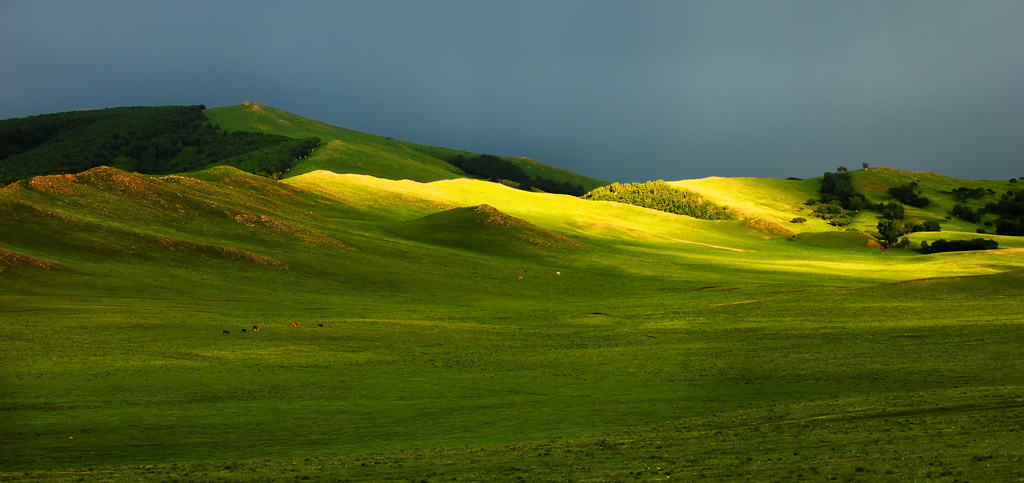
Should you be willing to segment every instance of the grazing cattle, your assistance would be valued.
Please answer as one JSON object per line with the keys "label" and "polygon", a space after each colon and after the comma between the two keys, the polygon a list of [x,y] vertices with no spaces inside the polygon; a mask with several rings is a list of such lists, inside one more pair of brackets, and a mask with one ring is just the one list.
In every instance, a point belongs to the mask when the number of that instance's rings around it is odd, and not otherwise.
{"label": "grazing cattle", "polygon": [[224,335],[228,335],[231,333],[227,330],[223,330],[222,334]]}
{"label": "grazing cattle", "polygon": [[323,323],[319,323],[316,325],[320,328],[323,328],[324,326],[324,324]]}
{"label": "grazing cattle", "polygon": [[242,333],[246,333],[246,329],[244,327],[241,331]]}
{"label": "grazing cattle", "polygon": [[559,276],[561,275],[560,271],[556,271],[556,275]]}
{"label": "grazing cattle", "polygon": [[259,327],[258,325],[254,325],[252,328],[253,331],[259,331]]}
{"label": "grazing cattle", "polygon": [[291,323],[291,326],[292,328],[296,328],[300,325],[297,323]]}
{"label": "grazing cattle", "polygon": [[524,277],[520,275],[519,277],[518,275],[518,280],[523,280],[524,278]]}

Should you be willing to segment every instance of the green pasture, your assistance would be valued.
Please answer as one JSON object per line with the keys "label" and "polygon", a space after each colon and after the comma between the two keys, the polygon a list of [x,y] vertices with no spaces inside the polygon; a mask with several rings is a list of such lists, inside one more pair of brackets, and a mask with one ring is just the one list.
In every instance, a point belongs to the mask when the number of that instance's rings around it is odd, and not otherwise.
{"label": "green pasture", "polygon": [[402,480],[427,481],[748,479],[1004,481],[1024,478],[1024,332],[1024,243],[1000,236],[1002,251],[930,255],[868,246],[863,235],[835,231],[803,232],[794,237],[761,233],[738,221],[702,221],[631,206],[516,190],[468,178],[422,183],[316,171],[276,182],[223,167],[184,177],[142,177],[112,170],[15,184],[0,191],[0,478],[7,480]]}

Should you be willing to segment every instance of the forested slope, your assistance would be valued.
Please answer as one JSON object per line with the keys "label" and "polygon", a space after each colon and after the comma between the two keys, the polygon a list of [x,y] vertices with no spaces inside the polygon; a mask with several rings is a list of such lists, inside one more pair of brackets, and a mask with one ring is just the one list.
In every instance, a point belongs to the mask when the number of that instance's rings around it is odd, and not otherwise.
{"label": "forested slope", "polygon": [[295,138],[259,132],[225,131],[210,122],[203,113],[204,105],[191,106],[127,107],[48,114],[0,121],[0,178],[6,182],[40,175],[81,172],[102,165],[148,174],[163,174],[192,171],[217,164],[230,165],[254,173],[270,174],[284,172],[298,159],[307,155],[320,141],[314,136]]}

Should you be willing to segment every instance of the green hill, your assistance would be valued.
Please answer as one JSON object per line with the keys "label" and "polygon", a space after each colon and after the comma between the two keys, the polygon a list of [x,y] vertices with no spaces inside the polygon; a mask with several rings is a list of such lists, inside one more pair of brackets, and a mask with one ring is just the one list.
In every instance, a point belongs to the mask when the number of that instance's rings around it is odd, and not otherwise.
{"label": "green hill", "polygon": [[[511,186],[577,194],[607,183],[526,159],[493,156],[485,157],[464,151],[411,143],[336,127],[269,107],[247,102],[240,105],[210,109],[199,106],[131,107],[49,114],[0,121],[0,179],[6,182],[57,173],[77,173],[102,165],[149,174],[164,174],[190,172],[217,165],[233,166],[248,172],[277,177],[287,177],[318,170],[369,175],[382,178],[424,181],[466,177],[505,179]],[[451,164],[457,159],[484,159],[474,170],[467,172]]]}
{"label": "green hill", "polygon": [[106,167],[21,180],[0,189],[0,479],[25,480],[478,480],[833,479],[1021,479],[1024,366],[1019,356],[1024,295],[1024,238],[999,236],[1001,250],[921,255],[911,250],[870,248],[867,236],[816,223],[792,224],[815,181],[733,180],[682,182],[704,196],[762,220],[702,220],[615,202],[523,190],[469,177],[420,182],[318,170],[277,181],[220,165],[190,174],[151,176]]}
{"label": "green hill", "polygon": [[414,220],[395,224],[387,229],[392,232],[409,239],[429,243],[462,248],[501,255],[514,254],[520,256],[543,250],[576,249],[586,248],[583,244],[566,237],[540,228],[525,220],[508,215],[488,205],[483,204],[477,206],[451,209]]}
{"label": "green hill", "polygon": [[[332,126],[295,115],[267,106],[246,102],[240,105],[208,109],[204,112],[212,122],[230,131],[264,132],[299,138],[316,136],[325,142],[306,159],[301,160],[283,176],[288,177],[320,170],[342,173],[362,174],[389,179],[406,179],[425,182],[464,177],[468,175],[449,162],[458,156],[469,158],[479,155],[467,151],[417,144]],[[559,183],[566,183],[589,190],[608,183],[560,169],[548,166],[526,158],[500,158],[516,166],[532,179],[543,178]]]}
{"label": "green hill", "polygon": [[255,173],[273,173],[282,171],[293,164],[295,160],[305,156],[321,142],[315,137],[294,138],[255,132],[225,132],[215,129],[202,114],[203,106],[167,106],[163,107],[132,107],[50,114],[0,121],[0,178],[8,183],[13,180],[57,173],[75,173],[103,165],[150,174],[162,174],[191,171],[214,165],[230,165]]}
{"label": "green hill", "polygon": [[[977,238],[979,229],[985,231],[984,237],[1011,243],[1012,238],[996,236],[995,222],[1000,216],[994,213],[987,213],[977,222],[964,221],[952,215],[954,205],[960,204],[976,210],[983,210],[987,204],[1000,202],[1002,195],[1019,190],[1014,182],[991,180],[963,180],[930,173],[913,172],[884,167],[849,172],[856,190],[865,196],[870,205],[899,202],[888,190],[916,182],[916,192],[930,200],[929,204],[922,208],[906,205],[905,209],[907,226],[931,221],[941,224],[941,232],[919,232],[908,235],[914,247],[923,240]],[[707,178],[672,182],[671,185],[697,192],[716,203],[737,211],[748,217],[768,219],[784,225],[796,232],[817,232],[846,230],[829,226],[825,221],[813,216],[811,207],[806,204],[807,200],[820,198],[821,178],[798,180],[786,180],[759,178]],[[854,218],[850,228],[858,231],[877,234],[876,226],[882,215],[876,210],[864,209]],[[979,189],[981,196],[963,201],[957,199],[953,192],[959,188]],[[807,219],[805,223],[790,223],[798,216]]]}

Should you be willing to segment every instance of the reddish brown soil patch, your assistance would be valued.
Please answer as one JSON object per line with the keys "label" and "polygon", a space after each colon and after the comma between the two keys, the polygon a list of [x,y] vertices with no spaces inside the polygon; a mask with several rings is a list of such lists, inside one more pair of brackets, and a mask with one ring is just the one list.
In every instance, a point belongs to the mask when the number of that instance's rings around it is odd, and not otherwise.
{"label": "reddish brown soil patch", "polygon": [[249,252],[228,247],[223,247],[199,244],[168,238],[158,238],[157,242],[161,245],[173,251],[180,251],[186,253],[198,253],[210,255],[262,265],[269,266],[280,269],[289,269],[288,265],[273,259],[265,257]]}
{"label": "reddish brown soil patch", "polygon": [[14,267],[21,266],[30,266],[47,269],[61,269],[62,267],[58,265],[18,254],[7,250],[0,246],[0,274]]}

